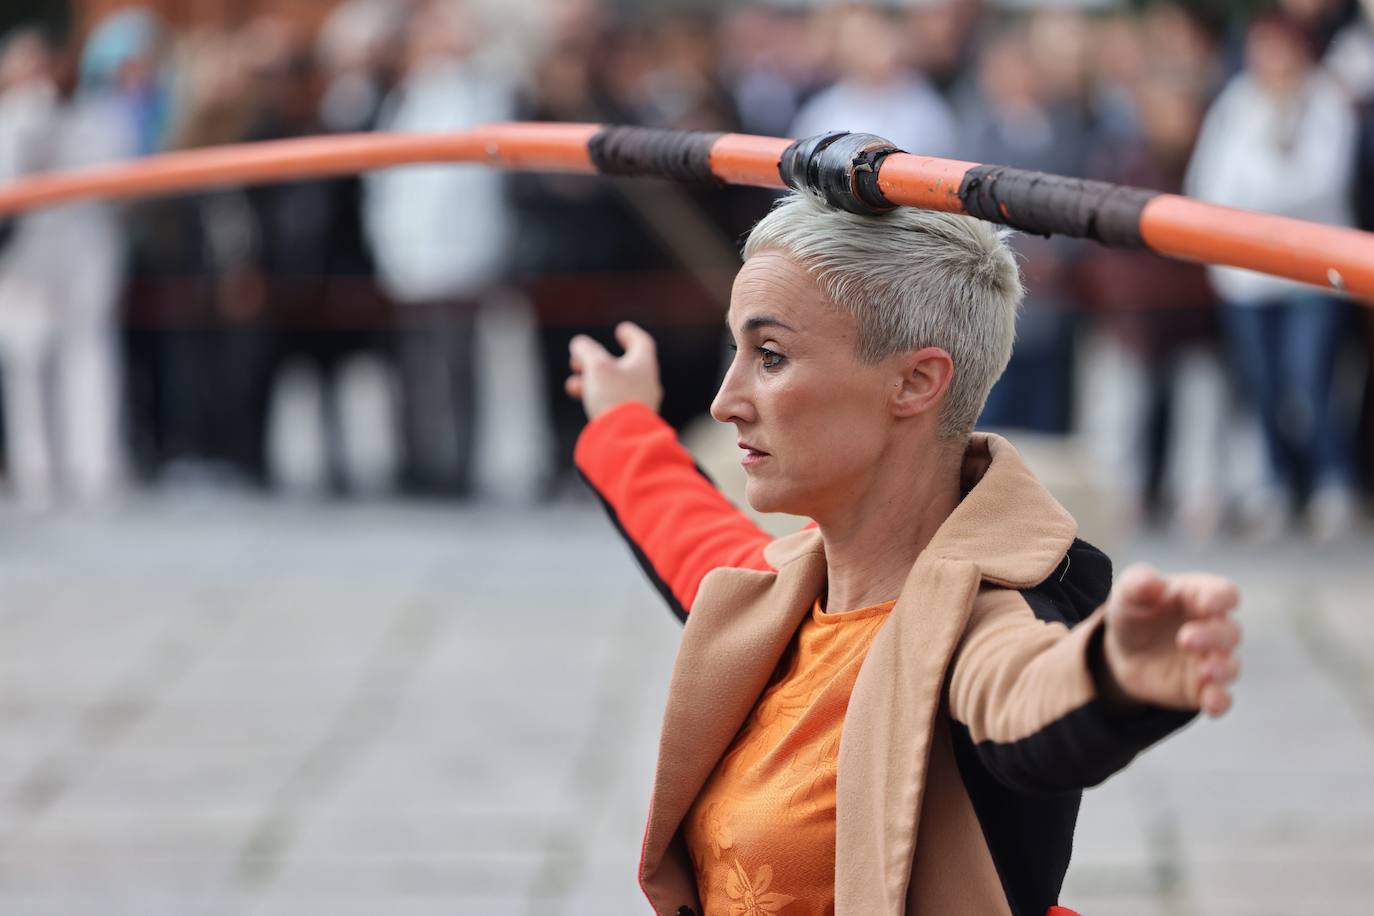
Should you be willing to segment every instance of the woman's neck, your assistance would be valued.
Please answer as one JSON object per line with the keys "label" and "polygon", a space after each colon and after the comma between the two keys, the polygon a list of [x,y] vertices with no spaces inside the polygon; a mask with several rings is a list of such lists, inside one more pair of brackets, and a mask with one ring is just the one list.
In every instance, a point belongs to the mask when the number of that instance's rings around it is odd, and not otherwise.
{"label": "woman's neck", "polygon": [[817,519],[824,541],[829,574],[824,609],[833,613],[862,608],[896,598],[914,562],[959,501],[962,448],[938,448],[913,460],[881,462],[874,478],[857,497],[827,519]]}

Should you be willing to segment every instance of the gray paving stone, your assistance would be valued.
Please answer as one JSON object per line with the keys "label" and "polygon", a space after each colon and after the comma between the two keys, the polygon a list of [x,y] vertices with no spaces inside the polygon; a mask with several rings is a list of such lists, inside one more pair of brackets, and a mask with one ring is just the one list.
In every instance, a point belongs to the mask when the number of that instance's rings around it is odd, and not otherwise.
{"label": "gray paving stone", "polygon": [[[361,914],[573,916],[646,912],[635,878],[664,696],[679,630],[594,507],[443,507],[377,503],[341,507],[218,498],[188,503],[149,498],[105,517],[25,519],[0,559],[0,899],[5,915],[347,916]],[[1374,886],[1374,585],[1368,541],[1320,551],[1292,541],[1261,550],[1226,545],[1201,551],[1166,542],[1128,543],[1117,551],[1118,567],[1137,555],[1167,569],[1209,567],[1238,577],[1246,594],[1246,672],[1233,713],[1219,722],[1198,722],[1086,796],[1064,900],[1090,916],[1369,913]]]}

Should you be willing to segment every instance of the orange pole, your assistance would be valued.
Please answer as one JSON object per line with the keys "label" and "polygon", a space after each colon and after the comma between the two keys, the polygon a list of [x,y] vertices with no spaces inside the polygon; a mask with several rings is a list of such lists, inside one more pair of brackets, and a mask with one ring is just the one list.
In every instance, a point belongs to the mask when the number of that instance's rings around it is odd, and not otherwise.
{"label": "orange pole", "polygon": [[328,176],[423,162],[481,162],[512,169],[596,172],[587,152],[587,142],[600,126],[587,124],[494,124],[449,134],[348,134],[251,143],[176,152],[67,172],[42,174],[0,187],[0,214],[91,198],[119,199],[187,191],[200,188]]}
{"label": "orange pole", "polygon": [[1246,268],[1374,299],[1374,233],[1215,205],[1178,195],[1159,195],[1146,205],[1141,217],[1141,233],[1151,251],[1179,259]]}
{"label": "orange pole", "polygon": [[791,144],[791,140],[736,134],[723,134],[712,146],[710,156],[711,169],[717,178],[729,184],[779,188],[785,187],[778,168],[783,151]]}
{"label": "orange pole", "polygon": [[[447,134],[354,134],[273,141],[169,153],[106,166],[34,176],[0,187],[0,215],[81,199],[136,197],[218,186],[337,175],[419,162],[472,162],[512,169],[595,173],[599,170],[588,145],[603,127],[595,124],[503,123]],[[1374,234],[1211,204],[1176,195],[1160,194],[1146,203],[1139,219],[1140,236],[1151,250],[1168,257],[1260,271],[1374,300]],[[877,182],[882,193],[892,204],[967,213],[960,194],[966,174],[978,164],[895,152],[882,161]],[[725,133],[714,140],[709,151],[710,172],[723,183],[779,188],[785,186],[777,166],[791,140]]]}
{"label": "orange pole", "polygon": [[897,204],[957,213],[965,212],[958,193],[964,176],[976,163],[934,158],[897,152],[886,159],[879,173],[879,187],[889,200]]}

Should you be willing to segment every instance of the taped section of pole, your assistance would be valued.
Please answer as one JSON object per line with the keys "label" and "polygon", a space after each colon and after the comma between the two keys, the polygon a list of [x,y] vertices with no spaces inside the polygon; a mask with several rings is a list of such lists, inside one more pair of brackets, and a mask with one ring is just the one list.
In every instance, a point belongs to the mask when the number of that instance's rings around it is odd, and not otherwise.
{"label": "taped section of pole", "polygon": [[0,215],[79,199],[140,197],[222,186],[323,177],[421,162],[472,162],[510,169],[653,177],[693,183],[803,188],[823,196],[832,206],[876,216],[900,205],[967,214],[1032,233],[1092,239],[1109,246],[1144,248],[1172,258],[1251,269],[1374,300],[1374,233],[1215,205],[1181,196],[1037,172],[910,154],[873,135],[833,132],[799,140],[586,124],[509,123],[438,135],[359,134],[262,142],[164,154],[109,166],[41,175],[0,186]]}

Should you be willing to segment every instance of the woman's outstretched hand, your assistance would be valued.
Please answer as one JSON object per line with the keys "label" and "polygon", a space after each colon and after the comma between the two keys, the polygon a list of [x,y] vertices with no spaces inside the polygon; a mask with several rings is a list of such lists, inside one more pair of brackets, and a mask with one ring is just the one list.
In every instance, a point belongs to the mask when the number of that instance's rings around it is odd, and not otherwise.
{"label": "woman's outstretched hand", "polygon": [[1199,709],[1214,717],[1223,714],[1231,705],[1230,685],[1239,674],[1240,664],[1236,653],[1241,630],[1231,616],[1240,598],[1234,583],[1220,576],[1201,573],[1162,575],[1146,565],[1136,564],[1126,570],[1108,598],[1103,647],[1109,683],[1102,686],[1117,699],[1177,708]]}
{"label": "woman's outstretched hand", "polygon": [[598,342],[584,335],[577,335],[570,343],[570,367],[572,373],[565,383],[565,390],[571,397],[581,400],[589,419],[594,419],[611,408],[630,401],[640,402],[658,412],[663,396],[656,354],[656,346],[652,337],[639,326],[627,321],[619,324],[615,330],[615,337],[625,351],[623,356],[615,357]]}

